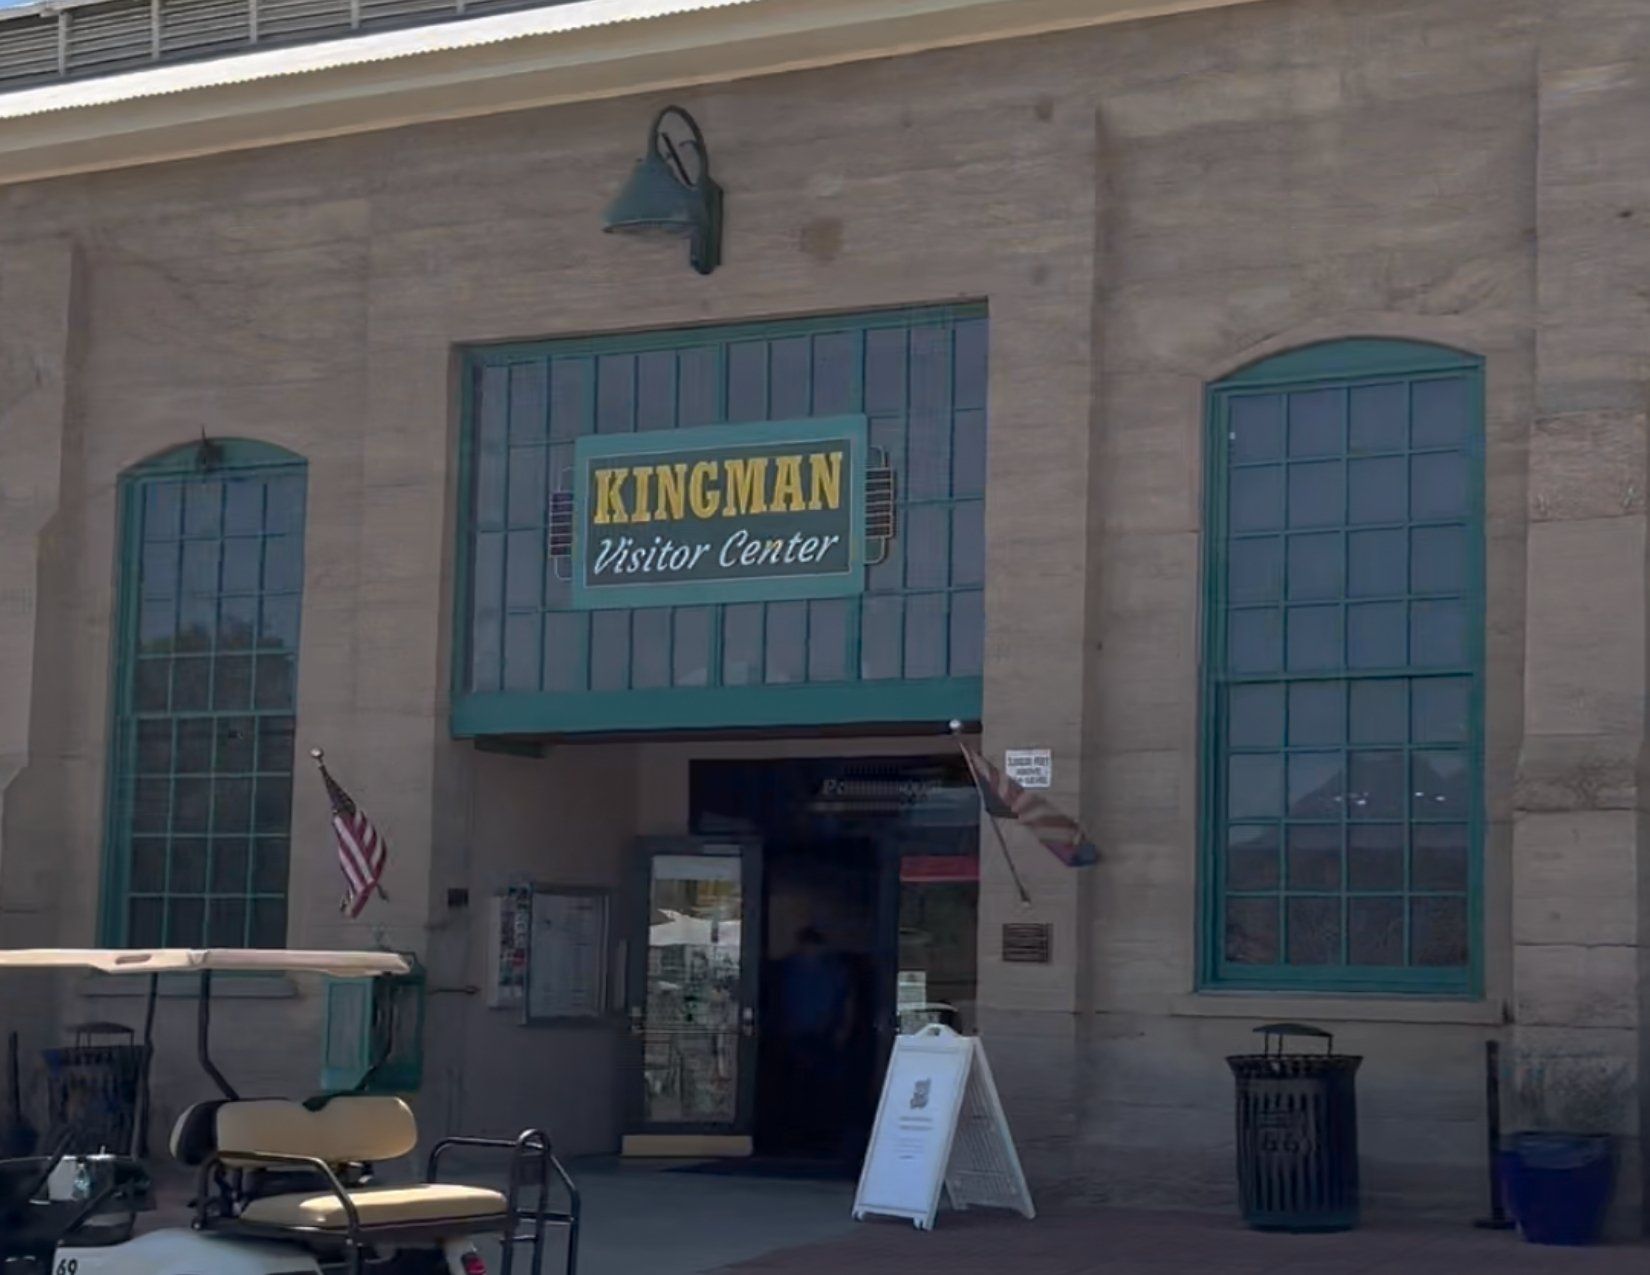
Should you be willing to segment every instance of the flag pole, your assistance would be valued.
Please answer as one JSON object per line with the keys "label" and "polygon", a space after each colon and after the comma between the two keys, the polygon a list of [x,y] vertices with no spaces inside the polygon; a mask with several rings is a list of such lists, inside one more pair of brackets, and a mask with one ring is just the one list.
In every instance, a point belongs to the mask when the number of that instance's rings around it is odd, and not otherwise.
{"label": "flag pole", "polygon": [[[310,754],[324,779],[327,774],[324,759],[324,750],[318,746],[310,750]],[[374,882],[374,889],[378,897],[385,902],[389,902],[389,897],[380,882]]]}
{"label": "flag pole", "polygon": [[981,790],[980,778],[968,753],[962,742],[962,722],[953,718],[949,724],[950,731],[957,742],[980,800],[981,808],[989,821],[1003,859],[1017,891],[1021,904],[1028,907],[1032,906],[1032,900],[1014,863],[999,822]]}

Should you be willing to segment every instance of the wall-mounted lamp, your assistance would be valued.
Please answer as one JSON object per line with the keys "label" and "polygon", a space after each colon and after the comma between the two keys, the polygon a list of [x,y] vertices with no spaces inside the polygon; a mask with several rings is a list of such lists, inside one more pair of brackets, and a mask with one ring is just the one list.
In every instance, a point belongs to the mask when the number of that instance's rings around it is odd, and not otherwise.
{"label": "wall-mounted lamp", "polygon": [[[647,153],[637,162],[626,185],[605,211],[604,230],[610,232],[690,238],[690,262],[698,273],[709,275],[720,262],[722,222],[722,189],[711,179],[709,156],[701,130],[694,119],[682,109],[670,105],[658,113],[649,129]],[[679,130],[665,127],[672,119],[680,125]]]}

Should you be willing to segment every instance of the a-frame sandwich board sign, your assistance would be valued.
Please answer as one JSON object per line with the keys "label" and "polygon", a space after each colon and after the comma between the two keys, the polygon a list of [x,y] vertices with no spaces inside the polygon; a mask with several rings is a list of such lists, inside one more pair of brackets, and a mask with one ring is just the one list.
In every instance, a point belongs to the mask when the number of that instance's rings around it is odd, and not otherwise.
{"label": "a-frame sandwich board sign", "polygon": [[954,1209],[975,1206],[1008,1208],[1032,1219],[1035,1210],[981,1041],[933,1024],[916,1033],[898,1038],[890,1061],[853,1208],[855,1220],[875,1215],[910,1219],[920,1229],[932,1229],[943,1187]]}

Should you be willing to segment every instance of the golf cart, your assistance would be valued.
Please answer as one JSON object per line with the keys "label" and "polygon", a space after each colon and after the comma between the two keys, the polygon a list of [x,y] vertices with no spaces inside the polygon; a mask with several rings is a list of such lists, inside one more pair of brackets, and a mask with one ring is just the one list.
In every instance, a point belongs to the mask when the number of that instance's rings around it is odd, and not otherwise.
{"label": "golf cart", "polygon": [[[527,1271],[541,1275],[548,1228],[566,1231],[566,1275],[576,1275],[579,1194],[541,1131],[529,1130],[513,1140],[450,1138],[435,1144],[417,1184],[376,1185],[375,1165],[410,1155],[419,1141],[413,1112],[399,1097],[367,1092],[373,1069],[349,1092],[320,1094],[304,1101],[241,1097],[214,1063],[209,1050],[213,974],[253,972],[375,978],[409,973],[409,963],[396,953],[250,950],[0,950],[0,974],[10,970],[84,970],[149,979],[137,1105],[125,1154],[71,1154],[68,1136],[59,1136],[43,1155],[0,1161],[0,1273],[15,1275],[487,1275],[477,1242],[498,1243],[503,1275],[514,1275],[518,1247],[529,1247]],[[147,1111],[156,1006],[162,976],[199,975],[197,1054],[219,1095],[184,1109],[171,1131],[170,1154],[198,1176],[191,1225],[138,1234],[137,1215],[153,1208],[150,1174],[138,1157]],[[445,1182],[437,1177],[445,1154],[458,1148],[498,1157],[505,1191]],[[566,1197],[563,1209],[549,1208],[554,1187]]]}

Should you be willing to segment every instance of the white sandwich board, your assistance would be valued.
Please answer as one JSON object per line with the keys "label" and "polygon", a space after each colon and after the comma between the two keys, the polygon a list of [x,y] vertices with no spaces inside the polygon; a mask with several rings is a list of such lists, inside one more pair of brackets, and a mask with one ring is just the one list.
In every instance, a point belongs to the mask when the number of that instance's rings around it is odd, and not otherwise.
{"label": "white sandwich board", "polygon": [[920,1230],[932,1229],[943,1187],[954,1209],[978,1206],[1013,1209],[1030,1219],[1036,1214],[981,1041],[933,1024],[918,1032],[896,1038],[853,1208],[856,1221],[872,1215],[910,1219]]}

